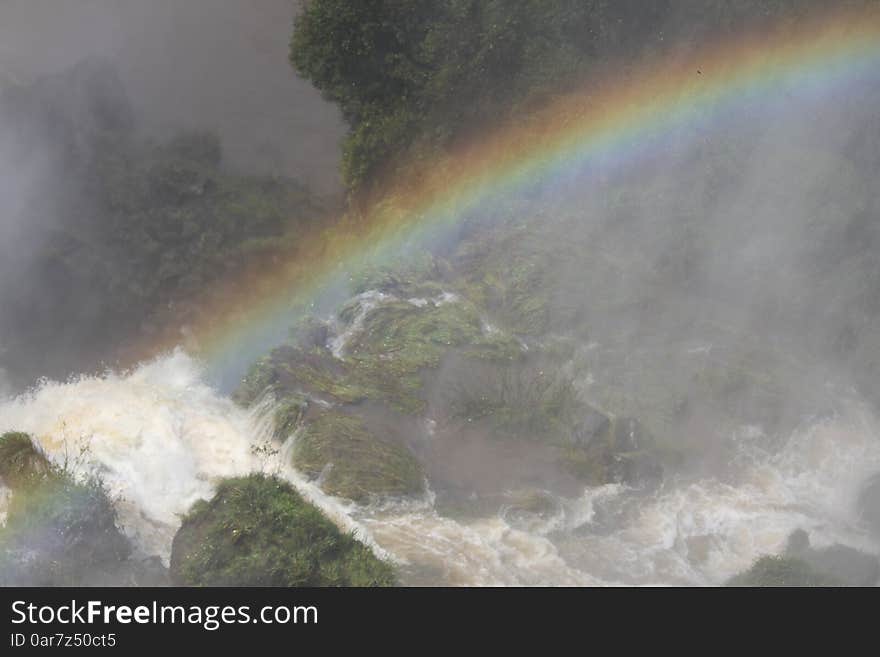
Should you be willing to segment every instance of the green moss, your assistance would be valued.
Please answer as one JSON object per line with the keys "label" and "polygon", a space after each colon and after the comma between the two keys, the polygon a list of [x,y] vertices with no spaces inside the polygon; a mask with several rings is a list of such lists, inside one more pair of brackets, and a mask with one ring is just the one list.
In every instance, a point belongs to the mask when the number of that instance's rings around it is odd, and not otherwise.
{"label": "green moss", "polygon": [[783,556],[764,556],[756,560],[748,570],[733,577],[727,582],[727,586],[754,587],[800,587],[841,586],[838,581],[828,576],[815,571],[808,563],[798,558]]}
{"label": "green moss", "polygon": [[486,309],[506,329],[520,335],[538,336],[546,333],[550,318],[550,301],[547,295],[558,284],[551,276],[554,264],[558,264],[559,246],[553,245],[537,231],[523,226],[502,226],[483,234],[479,234],[460,244],[452,263],[463,275],[463,289],[468,298]]}
{"label": "green moss", "polygon": [[381,266],[369,266],[358,272],[352,282],[353,293],[358,294],[371,290],[377,290],[403,298],[420,297],[434,297],[443,292],[438,280],[442,277],[443,262],[431,253],[424,251],[418,251]]}
{"label": "green moss", "polygon": [[[427,371],[438,366],[445,355],[454,350],[464,350],[470,358],[488,361],[510,361],[522,355],[519,342],[500,332],[485,335],[477,308],[465,300],[442,303],[427,302],[421,306],[401,301],[385,303],[367,313],[358,332],[351,338],[342,357],[338,358],[322,346],[305,345],[299,332],[293,337],[298,346],[287,346],[274,350],[270,357],[254,365],[236,393],[236,398],[243,403],[251,403],[267,390],[281,398],[306,393],[337,403],[354,404],[367,400],[383,403],[396,412],[407,414],[419,414],[425,407],[423,379]],[[361,308],[357,302],[340,311],[341,321],[351,323]]]}
{"label": "green moss", "polygon": [[568,442],[574,415],[579,403],[575,389],[570,379],[556,374],[549,368],[519,363],[482,365],[465,360],[446,374],[452,379],[451,388],[446,391],[451,417],[468,421],[487,419],[498,434],[535,439],[545,442],[563,444]]}
{"label": "green moss", "polygon": [[299,397],[288,397],[279,402],[275,409],[273,418],[274,424],[274,435],[276,439],[283,441],[293,434],[300,424],[304,416],[307,409],[307,402],[303,399]]}
{"label": "green moss", "polygon": [[424,475],[418,462],[408,450],[381,439],[370,433],[359,419],[334,412],[327,412],[309,424],[298,437],[293,449],[293,465],[311,477],[321,477],[321,486],[326,493],[364,502],[372,495],[409,495],[422,493],[424,486]]}
{"label": "green moss", "polygon": [[264,394],[270,390],[272,385],[275,381],[275,374],[271,358],[267,357],[259,360],[252,365],[236,390],[233,394],[233,399],[239,403],[246,406],[255,402]]}
{"label": "green moss", "polygon": [[300,352],[295,354],[293,359],[283,362],[280,366],[287,376],[286,380],[302,386],[307,390],[322,396],[327,396],[338,402],[347,403],[357,403],[370,397],[370,389],[359,381],[364,377],[358,377],[350,363],[337,361],[327,350],[316,350],[309,352]]}
{"label": "green moss", "polygon": [[444,356],[452,350],[465,349],[471,357],[489,360],[511,359],[520,353],[519,345],[512,339],[500,334],[485,336],[477,309],[469,302],[461,300],[436,305],[431,303],[418,307],[406,302],[396,302],[384,305],[370,312],[364,320],[361,331],[355,335],[348,346],[345,359],[352,369],[353,379],[366,389],[366,398],[387,401],[393,409],[406,413],[423,411],[422,378],[423,371],[438,367]]}
{"label": "green moss", "polygon": [[368,547],[341,531],[314,506],[306,501],[287,483],[277,478],[254,474],[221,482],[214,497],[209,501],[198,501],[186,516],[174,540],[171,559],[171,573],[176,584],[194,586],[388,586],[396,582],[392,566],[377,558]]}
{"label": "green moss", "polygon": [[28,434],[16,432],[10,432],[0,436],[0,477],[12,490],[34,485],[50,476],[52,472],[51,465],[43,453],[36,447]]}

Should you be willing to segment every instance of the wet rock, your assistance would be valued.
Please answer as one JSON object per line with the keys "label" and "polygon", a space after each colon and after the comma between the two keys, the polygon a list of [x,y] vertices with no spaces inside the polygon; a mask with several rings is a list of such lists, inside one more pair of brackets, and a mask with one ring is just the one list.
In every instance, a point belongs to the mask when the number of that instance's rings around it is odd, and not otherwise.
{"label": "wet rock", "polygon": [[[663,470],[661,455],[657,449],[653,437],[638,420],[631,418],[616,418],[606,426],[604,431],[594,432],[588,441],[576,444],[567,450],[564,457],[564,464],[581,479],[593,485],[599,485],[609,483],[623,483],[640,487],[655,484],[662,478]],[[596,419],[592,419],[593,425],[601,429],[603,425]]]}
{"label": "wet rock", "polygon": [[618,453],[625,453],[648,449],[653,446],[653,438],[638,420],[631,418],[619,418],[615,423],[614,427],[613,450]]}
{"label": "wet rock", "polygon": [[331,328],[328,323],[311,316],[306,318],[298,328],[296,332],[296,344],[303,349],[324,348],[327,346],[331,336]]}
{"label": "wet rock", "polygon": [[43,480],[51,474],[52,468],[47,458],[34,444],[29,435],[17,432],[10,432],[0,436],[0,478],[9,488],[16,489],[35,484]]}
{"label": "wet rock", "polygon": [[807,562],[796,557],[786,556],[763,556],[756,560],[750,568],[727,581],[726,586],[743,587],[807,587],[840,586],[839,582],[814,570]]}
{"label": "wet rock", "polygon": [[364,502],[373,496],[399,496],[418,495],[424,491],[424,475],[421,465],[407,448],[380,438],[368,430],[361,419],[336,412],[326,412],[308,424],[298,437],[293,450],[293,463],[296,468],[319,481],[321,487],[326,493]]}
{"label": "wet rock", "polygon": [[603,413],[589,406],[574,426],[571,434],[572,444],[577,447],[586,447],[593,441],[602,439],[610,430],[611,426],[611,421],[609,417]]}
{"label": "wet rock", "polygon": [[784,555],[795,557],[807,563],[813,570],[846,586],[873,586],[880,576],[880,562],[877,557],[839,543],[823,548],[813,548],[810,544],[809,534],[801,528],[791,533]]}

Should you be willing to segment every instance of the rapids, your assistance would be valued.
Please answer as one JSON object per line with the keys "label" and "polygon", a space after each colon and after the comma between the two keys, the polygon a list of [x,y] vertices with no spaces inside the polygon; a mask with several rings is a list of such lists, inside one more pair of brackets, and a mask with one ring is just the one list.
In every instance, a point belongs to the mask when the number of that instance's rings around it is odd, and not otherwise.
{"label": "rapids", "polygon": [[[617,484],[589,489],[572,498],[555,498],[551,510],[541,514],[505,509],[494,518],[454,519],[438,515],[430,493],[421,501],[358,506],[325,495],[288,465],[292,435],[284,445],[272,445],[271,402],[244,410],[206,383],[198,362],[179,349],[128,372],[73,379],[65,383],[45,381],[26,394],[0,401],[0,431],[17,430],[32,433],[50,457],[81,472],[99,472],[116,500],[123,528],[144,555],[158,554],[167,562],[180,517],[196,499],[209,497],[217,479],[256,470],[279,473],[337,522],[401,566],[402,583],[414,585],[511,585],[720,584],[761,554],[779,552],[791,530],[801,527],[809,531],[816,547],[839,542],[876,553],[880,547],[858,525],[854,506],[862,480],[880,469],[880,441],[877,421],[862,404],[841,400],[835,414],[807,422],[771,450],[765,447],[759,432],[744,430],[736,435],[737,456],[725,473],[669,480],[657,491],[642,494]],[[0,490],[0,519],[4,518],[5,496]]]}

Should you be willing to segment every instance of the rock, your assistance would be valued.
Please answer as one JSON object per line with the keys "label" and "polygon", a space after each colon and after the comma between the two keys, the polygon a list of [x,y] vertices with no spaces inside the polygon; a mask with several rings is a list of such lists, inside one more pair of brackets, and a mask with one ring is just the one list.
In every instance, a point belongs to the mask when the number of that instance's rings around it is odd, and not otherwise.
{"label": "rock", "polygon": [[839,582],[817,572],[806,562],[796,557],[784,556],[765,556],[758,559],[748,570],[733,577],[726,584],[727,586],[744,587],[801,587],[840,586]]}
{"label": "rock", "polygon": [[595,440],[602,439],[609,431],[611,427],[611,421],[609,417],[603,413],[591,407],[588,407],[574,426],[571,434],[572,444],[577,447],[585,447]]}
{"label": "rock", "polygon": [[808,564],[815,571],[846,586],[873,586],[880,576],[880,562],[877,557],[838,543],[824,548],[811,548],[808,533],[802,529],[797,529],[789,536],[785,554],[800,559]]}
{"label": "rock", "polygon": [[880,572],[880,561],[874,556],[841,544],[835,544],[825,548],[811,548],[809,535],[804,529],[797,529],[789,536],[785,550],[781,555],[761,557],[746,571],[728,580],[729,586],[871,586],[877,583]]}
{"label": "rock", "polygon": [[336,412],[327,412],[308,424],[297,438],[293,451],[293,465],[309,476],[319,479],[321,489],[329,494],[363,502],[373,495],[403,496],[421,494],[424,490],[424,475],[420,464],[406,448],[381,439],[371,433],[360,419]]}
{"label": "rock", "polygon": [[0,436],[0,477],[9,488],[17,489],[35,484],[49,477],[52,472],[52,467],[45,455],[34,445],[30,436],[24,433],[10,432]]}
{"label": "rock", "polygon": [[211,501],[198,501],[188,513],[173,541],[170,569],[172,580],[176,585],[197,586],[386,586],[395,583],[393,567],[376,557],[368,547],[334,525],[319,509],[302,498],[290,484],[280,479],[259,474],[223,480]]}
{"label": "rock", "polygon": [[326,322],[314,317],[310,316],[303,320],[296,332],[296,345],[303,349],[324,348],[328,345],[331,334],[331,326]]}
{"label": "rock", "polygon": [[289,397],[280,401],[276,407],[273,416],[274,429],[273,434],[276,439],[283,442],[292,435],[299,426],[308,409],[308,403],[305,399],[298,397]]}
{"label": "rock", "polygon": [[623,453],[634,452],[652,448],[654,443],[653,438],[645,428],[638,420],[631,418],[618,418],[614,424],[614,432],[612,448],[616,453]]}
{"label": "rock", "polygon": [[[589,425],[582,421],[578,432],[572,435],[589,436],[587,440],[581,439],[565,452],[563,461],[567,468],[589,484],[598,485],[616,482],[642,486],[654,484],[662,478],[663,468],[653,437],[639,421],[631,418],[616,418],[606,425],[592,412],[587,418]],[[586,427],[595,428],[592,432]]]}
{"label": "rock", "polygon": [[663,470],[659,453],[656,449],[654,438],[638,420],[631,418],[622,418],[615,422],[614,433],[613,452],[615,464],[613,470],[617,479],[625,483],[632,485],[651,483],[658,481],[662,478]]}

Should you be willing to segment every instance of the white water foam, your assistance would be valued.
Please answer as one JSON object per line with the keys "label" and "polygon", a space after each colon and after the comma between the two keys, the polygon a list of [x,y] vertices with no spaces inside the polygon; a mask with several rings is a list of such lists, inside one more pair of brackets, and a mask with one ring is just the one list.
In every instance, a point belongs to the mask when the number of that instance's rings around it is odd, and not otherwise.
{"label": "white water foam", "polygon": [[283,475],[336,522],[402,565],[403,583],[469,585],[717,584],[749,565],[759,554],[779,552],[791,530],[803,526],[817,546],[840,542],[876,553],[879,547],[857,523],[855,503],[861,481],[880,469],[880,433],[872,414],[855,403],[837,418],[820,420],[796,432],[775,452],[764,451],[757,440],[741,440],[740,462],[722,478],[708,477],[686,482],[668,481],[662,490],[643,496],[618,485],[589,489],[571,499],[555,499],[552,513],[530,519],[506,514],[480,519],[452,519],[438,514],[431,499],[363,507],[330,497],[287,465],[295,435],[269,454],[252,449],[272,440],[269,407],[245,411],[204,383],[197,363],[180,350],[126,373],[81,378],[65,383],[45,382],[29,394],[0,402],[0,431],[29,431],[53,459],[64,460],[85,446],[84,458],[73,463],[80,470],[98,469],[117,500],[123,527],[145,554],[158,554],[167,560],[179,519],[195,500],[210,497],[219,478],[260,470]]}

